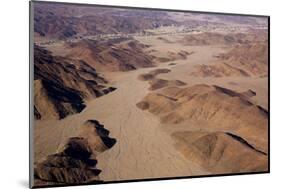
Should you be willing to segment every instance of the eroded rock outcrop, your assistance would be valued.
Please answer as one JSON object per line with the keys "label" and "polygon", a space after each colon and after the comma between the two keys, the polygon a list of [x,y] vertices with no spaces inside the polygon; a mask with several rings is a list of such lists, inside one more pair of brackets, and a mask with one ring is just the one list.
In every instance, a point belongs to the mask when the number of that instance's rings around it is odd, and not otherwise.
{"label": "eroded rock outcrop", "polygon": [[69,42],[65,44],[65,49],[67,49],[66,57],[74,59],[80,59],[86,61],[90,65],[95,68],[99,71],[129,71],[134,70],[139,68],[150,67],[156,66],[153,61],[153,57],[146,53],[145,51],[149,46],[143,44],[136,40],[132,38],[128,38],[124,37],[124,38],[100,40],[82,40],[75,42]]}
{"label": "eroded rock outcrop", "polygon": [[[248,93],[241,93],[225,88],[216,85],[212,86],[204,84],[198,84],[193,86],[182,88],[174,86],[164,88],[159,91],[153,93],[149,93],[142,101],[137,104],[139,108],[147,111],[159,117],[163,124],[182,124],[187,121],[198,124],[203,128],[206,128],[219,131],[230,131],[235,134],[240,136],[246,140],[252,145],[258,149],[267,153],[268,147],[267,139],[268,133],[268,112],[263,108],[253,103],[250,98]],[[250,95],[253,95],[252,91]]]}
{"label": "eroded rock outcrop", "polygon": [[228,173],[247,172],[252,171],[250,172],[268,171],[268,158],[267,154],[255,148],[251,145],[243,138],[234,134],[226,132],[215,132],[193,131],[186,131],[184,132],[176,132],[172,134],[177,143],[175,145],[178,150],[188,159],[197,163],[213,173]]}
{"label": "eroded rock outcrop", "polygon": [[115,88],[106,86],[107,81],[97,73],[95,69],[82,60],[75,60],[62,57],[54,56],[47,50],[39,46],[35,46],[34,51],[34,106],[35,104],[34,113],[36,119],[60,119],[64,118],[68,115],[81,112],[85,107],[84,101],[87,99],[96,98],[115,90]]}
{"label": "eroded rock outcrop", "polygon": [[35,181],[35,185],[42,185],[75,184],[101,182],[99,175],[101,171],[95,167],[98,162],[97,162],[96,158],[98,154],[108,149],[113,147],[116,142],[116,139],[109,137],[109,131],[101,124],[95,120],[87,120],[84,124],[80,126],[76,137],[69,138],[65,145],[54,154],[48,156],[43,160],[35,164],[34,175]]}

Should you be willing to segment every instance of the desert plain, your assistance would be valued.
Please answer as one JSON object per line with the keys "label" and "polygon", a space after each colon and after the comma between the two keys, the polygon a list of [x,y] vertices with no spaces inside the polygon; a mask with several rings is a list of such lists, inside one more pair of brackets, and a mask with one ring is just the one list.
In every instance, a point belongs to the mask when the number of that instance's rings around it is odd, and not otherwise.
{"label": "desert plain", "polygon": [[268,90],[268,17],[259,17],[148,10],[125,9],[58,4],[34,3],[34,126],[33,146],[34,150],[34,186],[87,183],[194,176],[241,173],[268,172],[268,133],[269,129]]}

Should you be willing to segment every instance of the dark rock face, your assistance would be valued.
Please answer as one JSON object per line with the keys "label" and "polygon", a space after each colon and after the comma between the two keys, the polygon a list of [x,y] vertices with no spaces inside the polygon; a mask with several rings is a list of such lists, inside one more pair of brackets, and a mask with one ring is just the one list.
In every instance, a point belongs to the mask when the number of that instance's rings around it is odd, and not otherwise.
{"label": "dark rock face", "polygon": [[35,169],[35,179],[36,179],[48,182],[56,183],[75,184],[98,180],[98,175],[100,174],[101,170],[95,168],[96,163],[97,165],[97,160],[91,159],[92,151],[86,139],[82,138],[74,137],[76,138],[70,138],[66,145],[65,144],[65,148],[62,152],[52,155],[48,156],[46,160],[38,164]]}
{"label": "dark rock face", "polygon": [[[52,82],[43,80],[42,82],[41,80],[41,87],[43,87],[39,90],[44,90],[46,95],[51,103],[53,104],[58,118],[61,119],[66,117],[67,115],[80,112],[86,107],[84,104],[83,99],[80,93],[74,89],[68,88]],[[44,107],[40,105],[40,100],[45,100],[41,98],[35,100],[35,107],[41,110],[49,107]],[[37,116],[35,117],[41,119],[43,115],[43,118],[48,118],[49,116],[43,113],[41,117]],[[39,96],[38,94],[37,97]]]}
{"label": "dark rock face", "polygon": [[41,115],[40,114],[34,105],[34,115],[35,119],[41,119]]}
{"label": "dark rock face", "polygon": [[35,45],[34,52],[34,91],[35,89],[34,100],[35,104],[34,113],[36,119],[60,119],[64,118],[68,115],[81,112],[85,108],[84,99],[96,98],[113,91],[113,88],[108,88],[103,85],[107,83],[105,79],[99,76],[95,69],[88,65],[86,62],[77,60],[54,56],[48,51],[41,47]]}
{"label": "dark rock face", "polygon": [[105,94],[107,94],[117,89],[118,88],[112,87],[110,87],[103,90],[104,95]]}
{"label": "dark rock face", "polygon": [[129,64],[119,64],[119,70],[121,71],[125,71],[136,70],[136,69],[133,65]]}
{"label": "dark rock face", "polygon": [[236,135],[228,132],[224,133],[230,136],[234,139],[245,145],[250,148],[256,151],[257,152],[258,152],[264,155],[268,155],[266,153],[257,149],[253,146],[250,144],[245,140],[241,137],[237,135]]}
{"label": "dark rock face", "polygon": [[88,144],[87,140],[86,140],[83,138],[76,137],[74,138],[70,138],[68,142],[65,147],[64,152],[67,155],[71,157],[72,157],[83,160],[88,159],[89,159],[92,153],[92,151],[89,145]]}
{"label": "dark rock face", "polygon": [[[116,143],[116,139],[109,137],[110,132],[108,131],[110,130],[105,129],[103,125],[96,120],[88,120],[85,124],[86,128],[82,128],[79,130],[88,131],[86,132],[91,132],[89,128],[89,127],[93,127],[95,128],[95,132],[101,140],[104,145],[105,145],[106,149],[112,148],[115,144]],[[86,127],[89,126],[88,128]]]}
{"label": "dark rock face", "polygon": [[116,139],[109,137],[109,131],[105,129],[103,125],[96,120],[87,120],[80,128],[77,137],[73,137],[69,138],[63,148],[57,153],[48,156],[42,161],[35,164],[34,175],[35,185],[37,186],[67,184],[75,184],[90,183],[101,182],[99,175],[102,171],[96,168],[97,163],[96,156],[100,153],[113,147],[116,143]]}

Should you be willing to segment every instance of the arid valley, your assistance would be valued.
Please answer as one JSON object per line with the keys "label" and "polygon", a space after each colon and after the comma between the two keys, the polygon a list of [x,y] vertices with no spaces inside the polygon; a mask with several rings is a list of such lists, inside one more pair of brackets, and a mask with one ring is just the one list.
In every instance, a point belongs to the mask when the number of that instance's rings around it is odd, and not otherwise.
{"label": "arid valley", "polygon": [[258,172],[266,172],[268,168],[268,116],[268,19],[264,17],[159,11],[146,9],[123,9],[119,8],[45,3],[34,3],[34,146],[34,186],[73,184],[160,178]]}

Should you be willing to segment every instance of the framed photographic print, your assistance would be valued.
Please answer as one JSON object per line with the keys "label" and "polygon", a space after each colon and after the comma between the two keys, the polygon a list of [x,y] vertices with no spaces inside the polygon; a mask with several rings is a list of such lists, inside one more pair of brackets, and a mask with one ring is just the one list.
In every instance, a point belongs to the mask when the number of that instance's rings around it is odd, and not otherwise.
{"label": "framed photographic print", "polygon": [[154,180],[265,173],[269,173],[269,31],[269,16],[189,11],[83,4],[31,1],[30,6],[30,187],[47,187]]}

